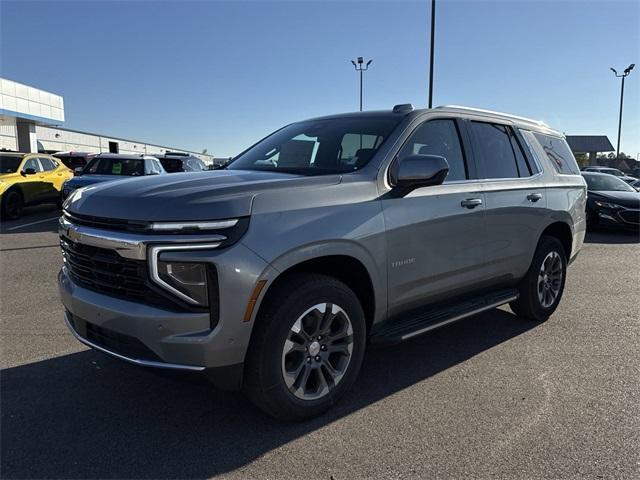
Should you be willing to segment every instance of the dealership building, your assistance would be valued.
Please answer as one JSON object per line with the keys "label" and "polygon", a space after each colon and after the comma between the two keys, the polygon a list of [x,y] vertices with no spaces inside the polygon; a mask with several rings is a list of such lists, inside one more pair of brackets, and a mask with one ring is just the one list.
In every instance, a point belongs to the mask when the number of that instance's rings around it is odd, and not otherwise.
{"label": "dealership building", "polygon": [[85,132],[64,128],[65,119],[64,100],[62,96],[6,79],[0,77],[0,149],[24,152],[41,152],[52,153],[64,151],[73,151],[95,153],[107,152],[125,154],[162,154],[168,151],[190,153],[200,158],[207,163],[213,163],[213,156],[190,151],[179,148]]}

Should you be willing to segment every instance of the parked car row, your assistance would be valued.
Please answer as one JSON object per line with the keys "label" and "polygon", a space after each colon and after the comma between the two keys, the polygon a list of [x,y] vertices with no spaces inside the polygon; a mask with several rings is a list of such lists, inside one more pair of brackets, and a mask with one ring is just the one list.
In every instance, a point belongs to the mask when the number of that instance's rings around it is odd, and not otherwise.
{"label": "parked car row", "polygon": [[0,156],[0,210],[3,219],[16,219],[20,217],[23,207],[49,203],[60,205],[75,190],[81,187],[109,181],[122,180],[123,178],[150,175],[163,175],[169,173],[202,171],[209,170],[208,166],[200,159],[192,155],[178,152],[169,152],[159,155],[128,155],[107,153],[97,154],[82,152],[60,152],[53,155],[1,151]]}

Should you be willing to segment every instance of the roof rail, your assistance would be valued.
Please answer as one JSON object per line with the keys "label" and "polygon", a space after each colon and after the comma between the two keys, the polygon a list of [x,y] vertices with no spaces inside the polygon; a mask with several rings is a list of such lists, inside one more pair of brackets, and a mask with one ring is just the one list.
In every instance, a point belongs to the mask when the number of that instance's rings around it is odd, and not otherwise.
{"label": "roof rail", "polygon": [[484,109],[469,107],[457,105],[441,105],[434,108],[437,109],[441,109],[448,108],[465,110],[470,112],[485,113],[483,114],[497,115],[534,124],[545,127],[550,128],[544,121],[536,120],[525,117]]}

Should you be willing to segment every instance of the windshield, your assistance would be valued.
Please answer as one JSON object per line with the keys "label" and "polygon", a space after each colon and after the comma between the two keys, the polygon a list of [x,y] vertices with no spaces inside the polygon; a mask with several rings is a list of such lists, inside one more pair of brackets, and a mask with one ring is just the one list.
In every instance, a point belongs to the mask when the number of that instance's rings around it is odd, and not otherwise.
{"label": "windshield", "polygon": [[127,176],[139,176],[144,175],[144,159],[124,159],[104,158],[96,157],[88,163],[82,174],[112,175]]}
{"label": "windshield", "polygon": [[601,175],[584,175],[589,191],[612,191],[635,192],[635,189],[622,180],[610,175],[603,174]]}
{"label": "windshield", "polygon": [[8,155],[0,155],[0,174],[15,173],[18,169],[23,157],[18,156]]}
{"label": "windshield", "polygon": [[292,124],[274,133],[254,146],[234,160],[227,168],[233,170],[265,170],[306,175],[341,173],[354,171],[365,166],[402,118],[384,117],[344,117],[335,119],[315,120]]}

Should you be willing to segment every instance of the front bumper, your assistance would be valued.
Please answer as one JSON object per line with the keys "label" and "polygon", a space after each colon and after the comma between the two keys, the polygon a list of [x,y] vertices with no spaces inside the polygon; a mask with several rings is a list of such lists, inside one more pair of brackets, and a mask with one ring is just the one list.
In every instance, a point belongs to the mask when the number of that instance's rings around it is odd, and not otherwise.
{"label": "front bumper", "polygon": [[601,225],[606,225],[619,227],[629,229],[640,229],[640,210],[621,207],[617,209],[594,208],[594,214],[597,218],[597,223]]}
{"label": "front bumper", "polygon": [[190,261],[209,262],[215,265],[218,275],[220,290],[217,322],[212,322],[210,313],[206,311],[175,311],[152,305],[104,294],[76,283],[67,268],[63,266],[58,276],[60,296],[65,309],[65,321],[76,338],[83,343],[126,362],[142,366],[204,373],[218,386],[229,390],[241,387],[242,367],[250,339],[253,321],[244,322],[243,318],[256,282],[269,274],[270,270],[265,262],[238,242],[233,246],[213,252],[188,251],[171,253],[172,257],[187,256]]}

